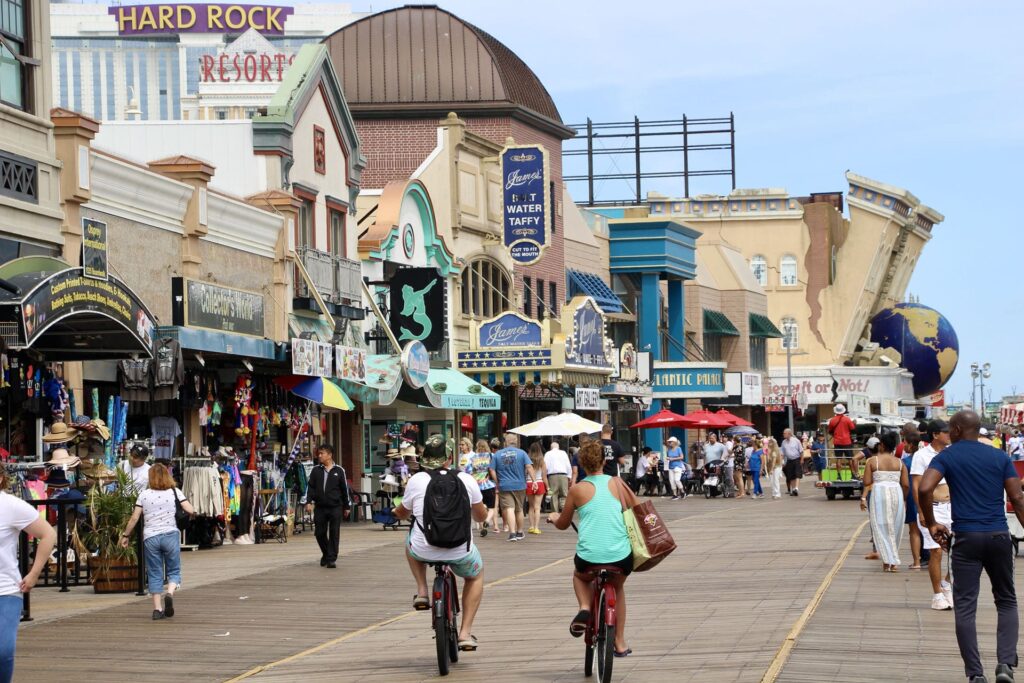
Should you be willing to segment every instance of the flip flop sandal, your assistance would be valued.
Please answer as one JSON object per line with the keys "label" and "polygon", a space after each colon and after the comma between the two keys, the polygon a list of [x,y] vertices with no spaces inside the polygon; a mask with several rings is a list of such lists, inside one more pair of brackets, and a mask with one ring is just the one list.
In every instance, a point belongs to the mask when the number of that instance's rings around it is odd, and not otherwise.
{"label": "flip flop sandal", "polygon": [[923,568],[922,567],[921,565],[910,565],[908,569],[912,571],[919,571]]}
{"label": "flip flop sandal", "polygon": [[585,633],[591,617],[591,614],[589,610],[580,610],[570,624],[569,630],[571,635],[574,637],[581,637]]}
{"label": "flip flop sandal", "polygon": [[469,639],[460,639],[458,642],[458,649],[461,651],[476,651],[478,647],[478,642],[475,636],[471,635]]}
{"label": "flip flop sandal", "polygon": [[424,596],[415,595],[414,597],[413,608],[418,611],[425,611],[430,609],[429,599]]}
{"label": "flip flop sandal", "polygon": [[618,658],[623,658],[628,656],[633,652],[629,647],[624,651],[620,652],[616,650],[613,653],[614,656]]}

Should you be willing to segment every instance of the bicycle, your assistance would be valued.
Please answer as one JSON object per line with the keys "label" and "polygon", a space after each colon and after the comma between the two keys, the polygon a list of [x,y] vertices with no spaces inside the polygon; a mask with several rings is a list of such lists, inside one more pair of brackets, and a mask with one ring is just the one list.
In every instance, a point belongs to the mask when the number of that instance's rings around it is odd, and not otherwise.
{"label": "bicycle", "polygon": [[584,675],[589,678],[593,674],[595,655],[597,663],[598,679],[603,683],[611,683],[614,656],[616,623],[616,591],[610,584],[611,574],[622,574],[618,567],[607,565],[597,565],[590,571],[595,575],[591,583],[592,587],[591,614],[584,634],[585,650]]}
{"label": "bicycle", "polygon": [[459,654],[457,618],[460,610],[456,579],[455,575],[447,563],[436,562],[429,565],[435,568],[435,575],[431,597],[431,605],[432,625],[434,629],[438,668],[441,677],[449,674],[450,663],[457,663]]}

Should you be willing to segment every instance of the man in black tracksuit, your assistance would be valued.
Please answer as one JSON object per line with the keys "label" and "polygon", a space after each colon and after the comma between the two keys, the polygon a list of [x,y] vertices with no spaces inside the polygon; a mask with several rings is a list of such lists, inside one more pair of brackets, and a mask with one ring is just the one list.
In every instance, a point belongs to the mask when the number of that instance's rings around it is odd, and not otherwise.
{"label": "man in black tracksuit", "polygon": [[312,511],[315,528],[315,535],[322,554],[320,563],[322,567],[335,568],[338,555],[340,526],[343,516],[347,516],[350,505],[350,496],[345,470],[334,462],[334,451],[332,445],[324,444],[319,447],[317,453],[319,464],[313,468],[308,481],[306,494],[307,512]]}

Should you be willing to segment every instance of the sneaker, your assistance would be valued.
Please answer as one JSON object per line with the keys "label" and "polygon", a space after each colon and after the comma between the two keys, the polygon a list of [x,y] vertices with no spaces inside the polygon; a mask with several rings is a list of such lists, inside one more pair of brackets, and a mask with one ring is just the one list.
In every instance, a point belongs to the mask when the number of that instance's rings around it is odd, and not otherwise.
{"label": "sneaker", "polygon": [[973,676],[968,679],[968,683],[988,683],[988,679],[983,675],[979,675],[977,676]]}
{"label": "sneaker", "polygon": [[335,562],[331,561],[324,566],[329,569],[333,569],[337,568],[337,566]]}
{"label": "sneaker", "polygon": [[165,616],[163,612],[159,610],[153,610],[152,619],[155,620],[161,620],[165,618]]}
{"label": "sneaker", "polygon": [[164,615],[167,619],[173,617],[175,613],[174,606],[173,596],[167,593],[164,598]]}
{"label": "sneaker", "polygon": [[488,533],[488,530],[487,523],[484,523],[484,524],[480,531],[480,536],[482,537],[486,537]]}
{"label": "sneaker", "polygon": [[940,584],[940,589],[943,595],[949,604],[953,606],[953,598],[951,590],[951,584],[944,580]]}
{"label": "sneaker", "polygon": [[525,539],[525,533],[520,531],[521,532],[517,532],[517,538],[520,540]]}
{"label": "sneaker", "polygon": [[1014,679],[1013,667],[1007,664],[999,664],[996,668],[996,683],[1013,683]]}
{"label": "sneaker", "polygon": [[514,542],[519,540],[519,536],[515,533],[510,532],[508,536],[508,542]]}
{"label": "sneaker", "polygon": [[678,500],[681,498],[677,495],[673,495],[671,498],[671,500]]}
{"label": "sneaker", "polygon": [[798,497],[799,495],[799,491],[798,489],[794,489],[792,493],[792,494],[794,497]]}
{"label": "sneaker", "polygon": [[934,594],[931,604],[931,609],[939,611],[947,611],[952,609],[952,605],[950,604],[942,593]]}

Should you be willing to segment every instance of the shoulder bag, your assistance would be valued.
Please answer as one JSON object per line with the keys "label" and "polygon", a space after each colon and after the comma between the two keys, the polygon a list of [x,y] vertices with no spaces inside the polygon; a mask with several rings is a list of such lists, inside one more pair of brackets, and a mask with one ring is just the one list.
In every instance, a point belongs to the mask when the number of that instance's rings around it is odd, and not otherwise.
{"label": "shoulder bag", "polygon": [[175,521],[176,525],[179,530],[184,530],[188,527],[191,520],[191,515],[185,511],[177,495],[176,489],[171,489],[175,504]]}
{"label": "shoulder bag", "polygon": [[638,572],[650,570],[676,549],[676,544],[662,519],[650,501],[640,502],[629,508],[622,501],[621,496],[617,496],[623,506],[623,517],[633,554],[633,569]]}

